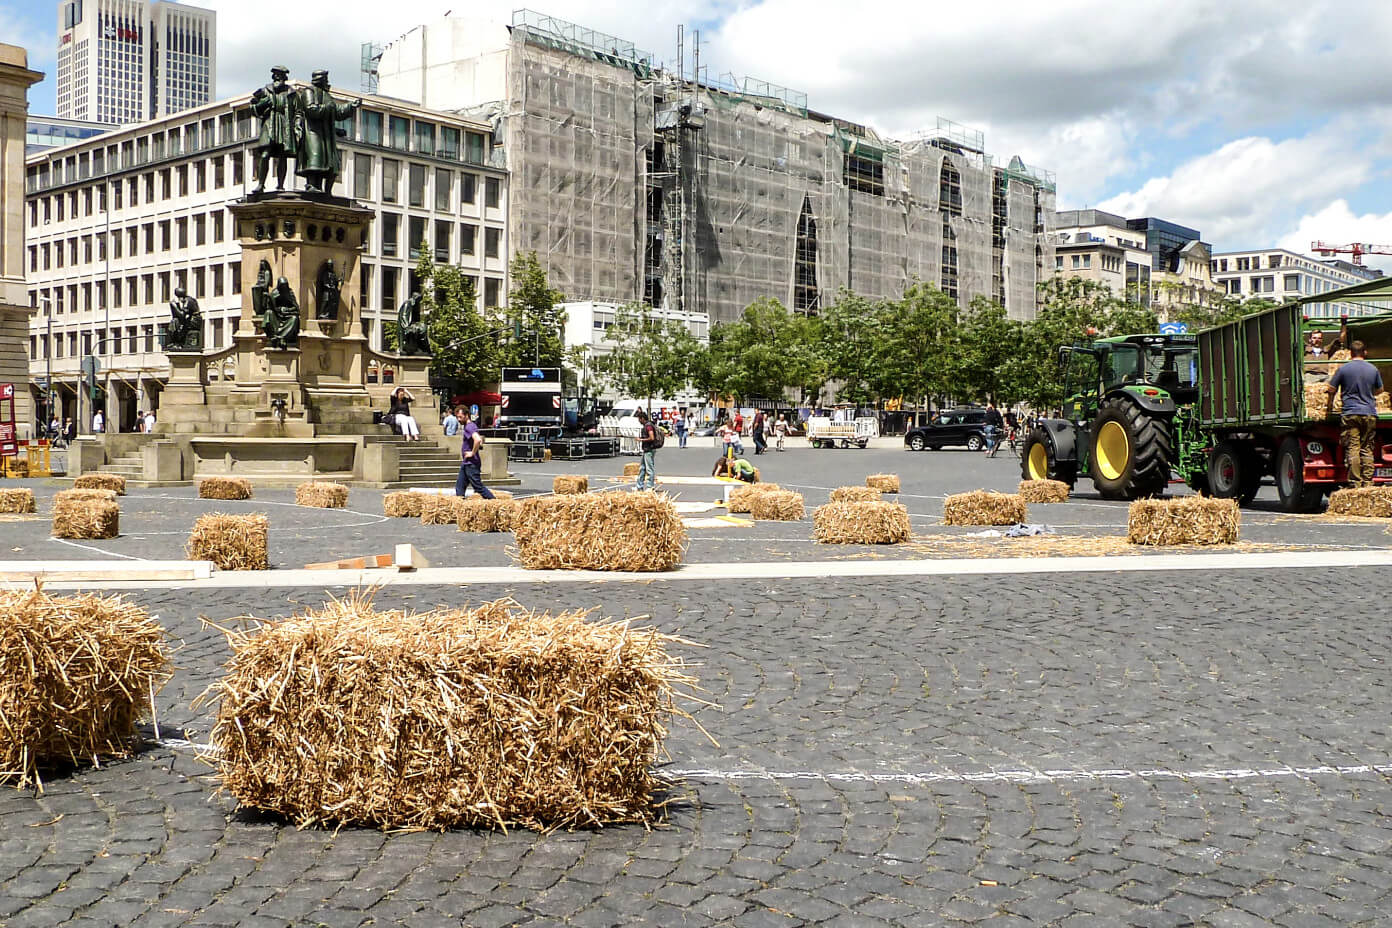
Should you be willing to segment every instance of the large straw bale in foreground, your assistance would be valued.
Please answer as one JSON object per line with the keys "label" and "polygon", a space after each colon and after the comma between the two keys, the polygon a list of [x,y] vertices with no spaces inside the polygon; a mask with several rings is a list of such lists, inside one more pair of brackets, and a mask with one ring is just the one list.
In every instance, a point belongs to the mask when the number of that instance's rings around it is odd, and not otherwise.
{"label": "large straw bale in foreground", "polygon": [[436,494],[423,494],[420,510],[420,520],[423,525],[455,525],[458,508],[465,500],[454,495]]}
{"label": "large straw bale in foreground", "polygon": [[727,513],[752,513],[752,505],[755,498],[763,493],[781,491],[781,485],[770,483],[755,483],[731,488],[728,493],[727,508]]}
{"label": "large straw bale in foreground", "polygon": [[36,498],[32,490],[27,488],[8,488],[0,490],[0,513],[13,514],[32,513],[37,512]]}
{"label": "large straw bale in foreground", "polygon": [[119,495],[126,495],[126,477],[117,474],[94,473],[80,475],[74,479],[73,489],[105,489],[114,491]]}
{"label": "large straw bale in foreground", "polygon": [[341,484],[319,481],[308,481],[298,485],[296,489],[296,504],[300,506],[319,508],[346,508],[350,488]]}
{"label": "large straw bale in foreground", "polygon": [[1332,515],[1348,515],[1383,518],[1392,518],[1392,487],[1379,486],[1364,488],[1348,488],[1337,490],[1330,495],[1327,512]]}
{"label": "large straw bale in foreground", "polygon": [[1054,480],[1041,479],[1039,480],[1021,480],[1018,486],[1018,495],[1025,503],[1045,503],[1066,502],[1070,495],[1070,487],[1066,482]]}
{"label": "large straw bale in foreground", "polygon": [[753,497],[750,512],[754,519],[776,521],[796,521],[805,518],[805,506],[802,494],[790,491],[777,490],[758,494]]}
{"label": "large straw bale in foreground", "polygon": [[225,789],[244,805],[286,816],[303,825],[324,822],[356,823],[388,828],[504,827],[518,825],[540,829],[654,821],[660,813],[653,764],[664,755],[665,724],[676,708],[677,688],[694,684],[667,647],[678,639],[625,624],[589,621],[587,612],[535,613],[511,601],[419,614],[376,611],[367,597],[357,596],[248,631],[226,630],[233,653],[224,677],[204,694],[218,702],[210,756]]}
{"label": "large straw bale in foreground", "polygon": [[66,498],[55,501],[52,513],[52,535],[59,538],[76,539],[107,539],[119,537],[119,505],[115,501],[99,499],[78,499]]}
{"label": "large straw bale in foreground", "polygon": [[687,541],[686,531],[673,504],[666,495],[652,492],[614,492],[560,496],[534,497],[519,503],[514,526],[520,562],[525,569],[580,569],[630,571],[660,571],[673,569],[680,561]]}
{"label": "large straw bale in foreground", "polygon": [[912,534],[907,508],[901,504],[878,501],[868,502],[834,502],[814,509],[814,539],[820,543],[845,544],[892,544],[908,541]]}
{"label": "large straw bale in foreground", "polygon": [[149,712],[151,692],[157,692],[170,677],[164,631],[139,607],[118,597],[80,596],[57,597],[34,591],[0,591],[0,721],[0,782],[16,781],[19,786],[40,785],[39,770],[56,765],[98,763],[102,758],[127,756],[137,743],[136,720]]}
{"label": "large straw bale in foreground", "polygon": [[238,477],[212,476],[203,478],[198,481],[198,498],[207,499],[232,500],[243,500],[250,499],[253,494],[253,488],[249,479]]}
{"label": "large straw bale in foreground", "polygon": [[883,493],[899,493],[901,488],[899,475],[891,474],[874,474],[866,476],[866,486],[877,489]]}
{"label": "large straw bale in foreground", "polygon": [[419,518],[421,514],[422,502],[427,494],[408,491],[386,493],[383,500],[384,515],[393,518]]}
{"label": "large straw bale in foreground", "polygon": [[1132,544],[1161,546],[1172,545],[1214,545],[1236,543],[1239,537],[1240,510],[1236,500],[1189,496],[1172,499],[1145,499],[1132,502],[1129,508],[1127,541]]}
{"label": "large straw bale in foreground", "polygon": [[201,515],[195,522],[187,547],[187,554],[190,559],[211,561],[221,570],[268,570],[268,517],[264,514],[237,515],[218,513]]}
{"label": "large straw bale in foreground", "polygon": [[553,478],[553,493],[559,495],[588,493],[589,489],[588,478],[583,475],[558,475]]}
{"label": "large straw bale in foreground", "polygon": [[829,500],[834,503],[839,502],[878,502],[882,500],[882,491],[872,486],[845,486],[832,489]]}
{"label": "large straw bale in foreground", "polygon": [[980,490],[948,496],[944,505],[943,525],[1011,525],[1027,521],[1027,508],[1024,500],[1018,495]]}

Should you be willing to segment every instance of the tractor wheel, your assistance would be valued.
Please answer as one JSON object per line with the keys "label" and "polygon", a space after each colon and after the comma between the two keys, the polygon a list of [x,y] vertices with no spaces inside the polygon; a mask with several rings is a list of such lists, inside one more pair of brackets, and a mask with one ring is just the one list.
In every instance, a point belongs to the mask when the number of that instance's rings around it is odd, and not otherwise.
{"label": "tractor wheel", "polygon": [[1150,416],[1129,400],[1115,400],[1103,405],[1093,423],[1091,441],[1090,475],[1100,495],[1109,499],[1132,499],[1163,494],[1169,482],[1172,447],[1171,425],[1167,420]]}
{"label": "tractor wheel", "polygon": [[1322,500],[1323,488],[1319,486],[1306,486],[1303,477],[1303,457],[1298,439],[1292,437],[1286,439],[1279,449],[1276,461],[1276,486],[1281,507],[1285,512],[1306,513],[1317,511]]}
{"label": "tractor wheel", "polygon": [[1250,450],[1236,443],[1220,442],[1210,457],[1206,475],[1210,494],[1215,497],[1237,499],[1240,505],[1247,505],[1252,501],[1260,487],[1261,473],[1259,460]]}
{"label": "tractor wheel", "polygon": [[921,435],[913,435],[909,441],[909,448],[914,451],[923,451],[926,446],[924,439]]}
{"label": "tractor wheel", "polygon": [[1030,431],[1025,441],[1021,456],[1022,464],[1021,471],[1022,479],[1029,480],[1048,479],[1062,481],[1072,488],[1076,481],[1076,464],[1072,462],[1059,462],[1052,438],[1044,429],[1036,428]]}
{"label": "tractor wheel", "polygon": [[966,442],[966,446],[969,451],[980,451],[984,446],[984,441],[980,435],[973,434],[969,436]]}

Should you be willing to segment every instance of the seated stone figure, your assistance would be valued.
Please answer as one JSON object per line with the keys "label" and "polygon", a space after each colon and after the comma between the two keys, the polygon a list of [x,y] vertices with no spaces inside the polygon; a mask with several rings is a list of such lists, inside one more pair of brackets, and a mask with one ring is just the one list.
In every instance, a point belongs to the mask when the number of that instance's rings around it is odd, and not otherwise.
{"label": "seated stone figure", "polygon": [[286,278],[282,276],[278,280],[275,291],[270,295],[262,321],[262,328],[270,348],[282,350],[297,346],[300,327],[300,309],[295,296]]}
{"label": "seated stone figure", "polygon": [[167,328],[164,346],[166,351],[202,351],[202,341],[203,319],[197,300],[189,295],[182,287],[174,291],[174,298],[170,303],[171,318]]}
{"label": "seated stone figure", "polygon": [[399,337],[398,346],[398,353],[404,355],[417,355],[430,353],[428,332],[421,318],[421,296],[419,292],[412,294],[401,306],[398,316]]}

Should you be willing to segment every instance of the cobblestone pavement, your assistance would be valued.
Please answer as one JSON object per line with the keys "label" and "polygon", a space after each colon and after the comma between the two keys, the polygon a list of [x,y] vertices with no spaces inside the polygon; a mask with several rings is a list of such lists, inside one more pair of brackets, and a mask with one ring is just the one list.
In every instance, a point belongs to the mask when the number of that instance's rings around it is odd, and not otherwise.
{"label": "cobblestone pavement", "polygon": [[[307,563],[388,551],[398,542],[412,542],[437,566],[510,566],[511,535],[460,534],[453,526],[421,526],[416,520],[386,519],[382,514],[382,491],[353,488],[348,510],[318,510],[296,507],[290,490],[258,490],[253,501],[198,500],[194,488],[135,489],[121,500],[121,538],[104,541],[65,542],[49,538],[48,501],[57,486],[36,485],[41,512],[30,520],[0,522],[1,555],[9,559],[183,558],[188,532],[197,515],[208,512],[266,512],[270,517],[270,554],[272,567],[300,567]],[[959,451],[917,453],[888,449],[814,451],[806,447],[756,458],[766,479],[801,491],[810,511],[805,521],[691,529],[688,563],[861,557],[918,558],[944,555],[916,547],[823,546],[813,542],[810,509],[827,501],[832,488],[848,484],[862,485],[866,474],[883,471],[901,475],[903,493],[898,497],[910,510],[913,528],[918,535],[965,535],[977,529],[940,526],[943,496],[980,487],[1013,491],[1019,479],[1018,460]],[[1255,508],[1243,512],[1243,540],[1270,544],[1387,548],[1386,523],[1332,522],[1321,517],[1287,516],[1277,513],[1273,488],[1266,487]],[[1118,540],[1125,535],[1126,503],[1100,500],[1085,480],[1070,503],[1031,506],[1030,520],[1047,523],[1064,536],[1105,536]],[[547,492],[556,473],[589,474],[592,488],[620,488],[623,458],[616,459],[512,465],[523,482],[520,493]],[[709,475],[711,450],[693,448],[661,451],[660,470],[663,474]],[[671,485],[679,499],[712,503],[719,495],[711,488]],[[995,543],[1008,550],[1009,541]]]}
{"label": "cobblestone pavement", "polygon": [[[206,771],[186,749],[154,746],[129,761],[51,779],[44,794],[0,790],[0,926],[685,925],[1354,925],[1386,923],[1392,887],[1386,646],[1392,581],[1374,569],[1338,572],[1093,575],[753,583],[712,589],[686,581],[503,588],[381,590],[382,605],[428,606],[507,595],[546,608],[599,605],[608,616],[651,614],[654,624],[710,646],[689,651],[714,707],[698,714],[719,748],[686,723],[673,726],[669,772],[687,772],[668,827],[554,834],[460,832],[392,835],[352,828],[304,831],[232,808],[202,777]],[[183,643],[176,677],[158,699],[164,738],[205,739],[210,719],[188,705],[216,674],[227,648],[197,617],[274,616],[319,599],[313,591],[183,591],[136,595]]]}

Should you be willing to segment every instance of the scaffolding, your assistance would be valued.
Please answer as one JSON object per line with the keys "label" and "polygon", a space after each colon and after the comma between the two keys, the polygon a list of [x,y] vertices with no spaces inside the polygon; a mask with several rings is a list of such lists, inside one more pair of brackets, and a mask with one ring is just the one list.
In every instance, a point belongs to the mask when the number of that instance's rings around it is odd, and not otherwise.
{"label": "scaffolding", "polygon": [[558,18],[524,8],[513,11],[512,26],[514,35],[525,41],[632,70],[639,77],[649,78],[661,65],[654,55],[636,47],[632,42]]}

